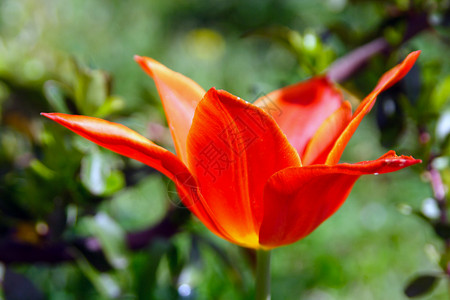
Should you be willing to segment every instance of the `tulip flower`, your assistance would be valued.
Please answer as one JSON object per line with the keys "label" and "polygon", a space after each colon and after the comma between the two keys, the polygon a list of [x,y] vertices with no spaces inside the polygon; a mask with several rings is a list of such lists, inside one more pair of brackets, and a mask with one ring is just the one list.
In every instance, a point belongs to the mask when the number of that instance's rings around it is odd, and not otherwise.
{"label": "tulip flower", "polygon": [[356,163],[338,163],[348,142],[363,118],[372,108],[378,95],[401,79],[411,68],[419,55],[418,51],[408,55],[404,61],[383,75],[375,88],[361,103],[353,114],[349,102],[344,100],[341,93],[326,76],[317,77],[272,92],[251,104],[225,91],[212,88],[206,92],[195,82],[150,58],[135,56],[136,60],[155,82],[163,105],[174,142],[176,155],[122,125],[91,117],[53,113],[42,113],[47,117],[101,146],[155,168],[175,182],[181,201],[207,228],[220,237],[241,246],[260,250],[262,256],[270,249],[293,243],[307,236],[336,211],[344,202],[356,181],[361,175],[393,172],[421,161],[408,156],[397,156],[392,150],[375,160]]}

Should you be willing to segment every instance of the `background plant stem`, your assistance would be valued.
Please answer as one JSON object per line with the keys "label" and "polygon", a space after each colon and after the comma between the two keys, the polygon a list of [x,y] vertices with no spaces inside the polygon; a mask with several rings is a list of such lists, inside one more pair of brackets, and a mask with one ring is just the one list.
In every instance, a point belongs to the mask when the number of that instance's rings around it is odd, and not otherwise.
{"label": "background plant stem", "polygon": [[270,258],[271,252],[263,250],[257,250],[257,265],[256,269],[255,300],[271,300],[270,291]]}

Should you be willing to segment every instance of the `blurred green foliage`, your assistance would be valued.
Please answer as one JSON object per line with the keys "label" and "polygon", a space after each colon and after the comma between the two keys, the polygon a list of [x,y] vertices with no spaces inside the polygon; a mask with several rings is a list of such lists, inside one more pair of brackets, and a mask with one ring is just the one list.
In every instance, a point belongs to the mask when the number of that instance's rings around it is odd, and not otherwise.
{"label": "blurred green foliage", "polygon": [[[378,107],[358,130],[342,159],[351,162],[373,159],[385,152],[383,145],[424,160],[424,165],[395,174],[361,178],[343,208],[309,237],[293,245],[275,250],[273,254],[273,299],[405,299],[404,286],[418,274],[427,275],[415,280],[405,293],[412,296],[436,285],[434,292],[423,299],[447,299],[448,291],[442,277],[450,257],[441,239],[448,239],[448,224],[439,223],[437,204],[426,175],[430,168],[437,169],[447,187],[450,182],[449,160],[450,152],[450,74],[449,45],[450,3],[445,0],[392,0],[388,1],[336,0],[183,1],[113,1],[1,0],[0,5],[0,264],[3,299],[253,299],[254,253],[218,239],[178,204],[169,181],[149,168],[102,149],[39,116],[40,112],[56,111],[100,117],[124,124],[169,149],[173,149],[157,93],[151,81],[132,60],[134,54],[149,56],[192,78],[206,88],[217,86],[252,102],[261,94],[325,71],[336,59],[377,38],[384,38],[393,48],[368,60],[362,69],[343,83],[346,95],[353,100],[363,97],[374,87],[380,75],[411,51],[418,49],[423,51],[418,63],[406,80],[380,97]],[[420,31],[404,41],[415,15],[424,15],[429,30]],[[427,224],[434,225],[441,238]]]}

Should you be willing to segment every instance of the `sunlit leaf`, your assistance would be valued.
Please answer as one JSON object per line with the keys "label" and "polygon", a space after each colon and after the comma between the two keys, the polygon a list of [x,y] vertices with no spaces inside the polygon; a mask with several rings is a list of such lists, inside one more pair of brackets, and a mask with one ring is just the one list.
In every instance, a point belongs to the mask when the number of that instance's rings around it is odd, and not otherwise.
{"label": "sunlit leaf", "polygon": [[450,76],[441,79],[436,85],[429,100],[430,100],[432,107],[435,111],[440,111],[444,106],[445,105],[449,103],[450,99]]}
{"label": "sunlit leaf", "polygon": [[124,107],[124,102],[122,98],[114,96],[110,96],[105,99],[105,100],[103,104],[99,106],[97,110],[93,116],[97,117],[102,118],[114,112],[118,111]]}
{"label": "sunlit leaf", "polygon": [[105,209],[128,230],[146,227],[154,224],[162,218],[170,205],[164,183],[159,175],[151,175],[139,181],[140,182],[135,185],[127,187],[113,196],[111,200],[104,204]]}
{"label": "sunlit leaf", "polygon": [[104,195],[102,196],[110,195],[119,190],[125,185],[124,175],[119,171],[113,169],[114,165],[114,159],[111,153],[107,153],[103,151],[93,150],[88,153],[82,160],[82,166],[80,175],[82,183],[87,187],[92,194],[97,195]]}
{"label": "sunlit leaf", "polygon": [[43,164],[42,162],[36,159],[35,159],[31,161],[30,165],[31,169],[35,172],[40,176],[48,180],[52,179],[55,175],[56,173]]}

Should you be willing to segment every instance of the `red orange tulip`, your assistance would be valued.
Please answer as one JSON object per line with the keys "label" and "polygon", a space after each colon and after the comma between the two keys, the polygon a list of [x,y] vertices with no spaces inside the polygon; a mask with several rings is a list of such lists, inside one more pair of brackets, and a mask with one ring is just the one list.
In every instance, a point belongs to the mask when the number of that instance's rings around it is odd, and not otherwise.
{"label": "red orange tulip", "polygon": [[325,76],[318,77],[274,91],[251,104],[225,91],[212,88],[206,92],[192,80],[171,70],[152,59],[137,56],[136,60],[147,73],[154,79],[162,101],[176,149],[176,155],[122,125],[91,117],[53,113],[42,113],[47,117],[101,146],[123,155],[140,161],[160,171],[174,181],[182,201],[213,233],[233,243],[246,247],[266,250],[296,242],[309,234],[336,211],[346,199],[356,181],[361,175],[393,172],[421,161],[408,156],[397,156],[392,150],[376,160],[351,164],[338,162],[348,142],[363,118],[372,108],[378,95],[401,79],[411,68],[419,55],[419,51],[409,54],[404,61],[383,75],[376,87],[361,103],[353,114],[349,102],[344,100],[342,94]]}

